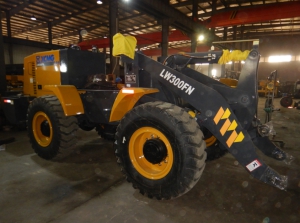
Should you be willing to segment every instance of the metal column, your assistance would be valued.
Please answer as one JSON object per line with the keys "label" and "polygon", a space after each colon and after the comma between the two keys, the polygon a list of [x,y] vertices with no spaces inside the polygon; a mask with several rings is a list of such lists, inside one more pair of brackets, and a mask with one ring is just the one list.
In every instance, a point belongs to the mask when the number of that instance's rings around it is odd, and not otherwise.
{"label": "metal column", "polygon": [[[162,35],[161,50],[161,60],[164,61],[164,60],[168,55],[168,44],[169,28],[169,18],[165,18],[161,20],[162,31]],[[169,5],[169,0],[163,0],[162,2],[167,5]]]}
{"label": "metal column", "polygon": [[162,22],[162,37],[161,48],[162,62],[168,55],[168,44],[169,28],[169,23],[168,19],[163,19]]}
{"label": "metal column", "polygon": [[235,40],[236,40],[237,30],[237,26],[234,26],[232,27],[233,31],[232,39]]}
{"label": "metal column", "polygon": [[[194,22],[198,22],[198,2],[197,0],[193,0],[192,11],[192,18]],[[198,31],[200,30],[195,30],[195,31],[191,36],[191,52],[196,52],[197,46],[197,40],[198,36],[197,31]]]}
{"label": "metal column", "polygon": [[[222,78],[227,77],[226,74],[226,69],[225,64],[222,64],[221,67],[221,76]],[[223,41],[226,41],[227,39],[227,27],[224,27],[223,32]]]}
{"label": "metal column", "polygon": [[[212,6],[211,17],[213,17],[213,16],[216,12],[216,0],[213,0],[212,2]],[[211,33],[211,38],[215,38],[215,28],[213,28],[215,27],[211,28],[211,32],[210,35]],[[211,42],[215,41],[213,40],[215,39],[210,39]]]}
{"label": "metal column", "polygon": [[8,11],[6,11],[6,15],[7,31],[7,35],[10,41],[8,45],[9,59],[9,63],[11,64],[15,63],[13,61],[13,44],[11,42],[11,29],[10,16],[10,12]]}
{"label": "metal column", "polygon": [[113,47],[113,36],[119,31],[118,20],[118,0],[110,0],[109,3],[109,23],[110,31],[109,29],[110,34],[109,39],[110,37],[110,73],[112,74],[116,74],[116,76],[119,76],[120,70],[117,57],[113,57],[112,53]]}
{"label": "metal column", "polygon": [[[233,27],[233,31],[232,38],[234,40],[236,40],[237,32],[237,26],[233,26],[232,29]],[[231,67],[231,71],[234,72],[236,70],[235,67],[235,61],[232,61]],[[234,49],[231,50],[234,50],[236,49],[236,43],[234,43]]]}
{"label": "metal column", "polygon": [[226,41],[227,39],[227,27],[224,27],[223,32],[223,41]]}
{"label": "metal column", "polygon": [[[2,31],[2,23],[0,22],[0,94],[3,95],[6,91],[6,77],[5,62],[4,51],[4,47]],[[0,14],[0,20],[1,22],[1,12]]]}
{"label": "metal column", "polygon": [[80,32],[80,29],[78,32],[78,43],[82,42],[83,40],[82,36]]}
{"label": "metal column", "polygon": [[49,21],[48,24],[48,40],[50,45],[52,45],[52,22]]}

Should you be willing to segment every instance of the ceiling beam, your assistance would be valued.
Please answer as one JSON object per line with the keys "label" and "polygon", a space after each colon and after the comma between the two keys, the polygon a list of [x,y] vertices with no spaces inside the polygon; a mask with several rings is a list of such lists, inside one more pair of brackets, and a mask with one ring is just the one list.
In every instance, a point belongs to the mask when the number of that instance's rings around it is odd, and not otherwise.
{"label": "ceiling beam", "polygon": [[[168,53],[169,55],[176,54],[183,52],[184,52],[188,53],[192,51],[190,51],[190,46],[186,46],[188,47],[169,47],[168,49]],[[154,49],[149,49],[141,51],[146,55],[149,56],[161,56],[161,49],[159,48],[152,48]],[[197,48],[197,52],[206,52],[211,49],[207,46],[198,46]]]}
{"label": "ceiling beam", "polygon": [[[29,5],[33,4],[39,0],[31,0],[29,1],[23,1],[23,3],[15,7],[10,10],[9,9],[10,16],[13,16],[29,6]],[[5,13],[2,13],[1,21],[2,20],[5,18]]]}
{"label": "ceiling beam", "polygon": [[[158,43],[161,43],[162,39],[162,35],[161,32],[152,32],[154,33],[149,33],[137,35],[133,35],[137,40],[137,45],[150,45]],[[92,45],[94,45],[98,47],[99,48],[105,48],[109,46],[109,39],[107,38],[103,38],[99,39],[89,40],[79,43],[78,45],[83,49],[91,49]],[[190,40],[190,38],[184,33],[179,30],[177,30],[169,32],[168,40],[169,42],[185,40]]]}
{"label": "ceiling beam", "polygon": [[258,36],[262,37],[266,37],[266,35],[270,36],[279,35],[291,35],[300,34],[300,30],[295,30],[297,31],[277,31],[261,32],[249,32],[248,31],[247,36],[252,37],[260,37]]}
{"label": "ceiling beam", "polygon": [[232,8],[231,10],[227,10],[223,12],[217,12],[209,19],[203,22],[202,24],[209,28],[218,27],[225,27],[253,23],[261,22],[271,20],[298,17],[300,16],[300,4],[297,0],[292,2],[284,2],[271,4],[267,4],[258,6],[251,8],[246,9],[242,8]]}
{"label": "ceiling beam", "polygon": [[[72,15],[68,15],[60,19],[59,19],[52,21],[52,26],[54,26],[58,25],[63,22],[72,18],[81,19],[83,19],[79,16],[83,13],[95,10],[95,7],[94,7],[84,10],[77,13],[73,13]],[[38,29],[42,29],[48,27],[48,24],[44,23],[33,27],[27,28],[23,28],[22,31],[16,32],[13,33],[13,36],[20,35],[18,34],[23,34],[29,31],[33,31]],[[94,22],[95,25],[89,28],[87,28],[86,27],[87,31],[91,32],[93,30],[103,26],[104,27],[108,27],[108,23],[96,22]],[[121,18],[118,20],[122,21],[130,19],[144,15],[145,14],[140,13],[139,14],[127,16]],[[77,31],[66,34],[62,34],[63,37],[75,35]],[[100,8],[101,6],[101,5],[97,7]],[[62,35],[55,35],[57,36],[61,36]]]}
{"label": "ceiling beam", "polygon": [[[84,13],[92,11],[102,7],[106,5],[109,5],[104,2],[106,4],[99,5],[95,3],[95,6],[88,8],[84,10],[79,10],[78,12],[70,14],[70,15],[68,14],[65,16],[55,20],[51,21],[52,22],[52,26],[58,25],[63,22],[72,18],[80,15]],[[25,31],[21,31],[12,33],[13,36],[17,36],[16,35],[25,33],[29,31],[30,29],[31,31],[45,28],[49,27],[47,23],[42,23],[42,24],[34,26],[34,27],[29,26],[27,27],[23,27],[25,28],[21,29]]]}
{"label": "ceiling beam", "polygon": [[193,4],[193,0],[187,0],[187,1],[176,3],[171,5],[171,6],[176,7],[183,7],[188,5],[192,5]]}
{"label": "ceiling beam", "polygon": [[[257,30],[264,29],[273,28],[277,28],[289,26],[300,26],[300,22],[295,23],[294,21],[294,23],[286,24],[277,24],[263,25],[259,25],[247,26],[243,26],[243,30],[245,31],[250,30]],[[228,30],[230,30],[229,28]],[[300,28],[299,29],[300,31]]]}
{"label": "ceiling beam", "polygon": [[144,1],[139,1],[131,2],[132,6],[137,9],[156,17],[159,19],[165,18],[169,18],[171,22],[170,26],[171,25],[174,25],[175,27],[180,29],[190,34],[198,31],[205,30],[207,29],[202,25],[201,24],[194,21],[178,10],[173,7],[172,5],[166,4],[159,0],[142,0]]}

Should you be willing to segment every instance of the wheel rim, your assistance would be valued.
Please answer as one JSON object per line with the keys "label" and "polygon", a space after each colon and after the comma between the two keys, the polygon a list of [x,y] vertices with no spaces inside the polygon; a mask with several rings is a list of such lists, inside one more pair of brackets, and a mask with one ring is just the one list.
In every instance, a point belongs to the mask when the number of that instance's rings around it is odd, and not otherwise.
{"label": "wheel rim", "polygon": [[[170,171],[173,165],[173,154],[172,147],[169,141],[165,135],[157,129],[150,127],[142,127],[135,131],[131,137],[129,143],[129,155],[132,163],[135,168],[140,174],[149,179],[157,180],[161,179],[167,175]],[[152,160],[148,150],[151,148],[158,148],[158,150],[152,154]],[[153,155],[156,153],[157,155],[156,159],[153,159]],[[150,159],[153,163],[149,162]],[[165,156],[163,155],[165,152]]]}
{"label": "wheel rim", "polygon": [[38,112],[34,115],[32,123],[33,131],[34,136],[36,141],[40,146],[45,147],[49,146],[52,140],[53,134],[52,126],[51,122],[49,118],[45,113],[40,111],[41,112]]}

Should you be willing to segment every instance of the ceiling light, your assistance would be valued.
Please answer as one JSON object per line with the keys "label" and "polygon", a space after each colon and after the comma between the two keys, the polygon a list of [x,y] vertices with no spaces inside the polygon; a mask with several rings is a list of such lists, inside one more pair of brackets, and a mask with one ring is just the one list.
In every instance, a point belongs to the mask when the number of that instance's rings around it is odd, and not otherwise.
{"label": "ceiling light", "polygon": [[37,20],[35,16],[33,14],[31,17],[31,20],[35,20],[33,21]]}
{"label": "ceiling light", "polygon": [[97,4],[103,4],[103,2],[99,0],[97,0]]}
{"label": "ceiling light", "polygon": [[199,35],[198,37],[198,41],[203,41],[204,40],[204,36],[203,35]]}
{"label": "ceiling light", "polygon": [[81,36],[86,36],[88,33],[86,29],[81,29],[79,33],[80,33]]}

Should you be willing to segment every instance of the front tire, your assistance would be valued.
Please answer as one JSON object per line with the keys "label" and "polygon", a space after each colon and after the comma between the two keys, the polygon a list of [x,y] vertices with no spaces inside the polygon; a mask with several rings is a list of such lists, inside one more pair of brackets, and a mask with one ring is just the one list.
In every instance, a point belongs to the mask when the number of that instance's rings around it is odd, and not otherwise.
{"label": "front tire", "polygon": [[48,95],[40,97],[34,99],[29,106],[27,116],[28,133],[31,144],[34,150],[40,157],[48,160],[53,159],[60,159],[65,157],[71,153],[75,144],[77,140],[76,134],[78,129],[77,121],[76,117],[72,116],[65,116],[60,102],[56,96]]}
{"label": "front tire", "polygon": [[205,143],[203,139],[203,135],[196,121],[186,112],[181,108],[172,104],[163,102],[151,102],[136,107],[127,113],[121,121],[117,129],[115,145],[117,159],[129,182],[132,182],[134,188],[139,189],[141,193],[151,198],[155,197],[158,199],[169,199],[178,197],[184,194],[194,187],[200,178],[204,169],[206,156],[205,150]]}

